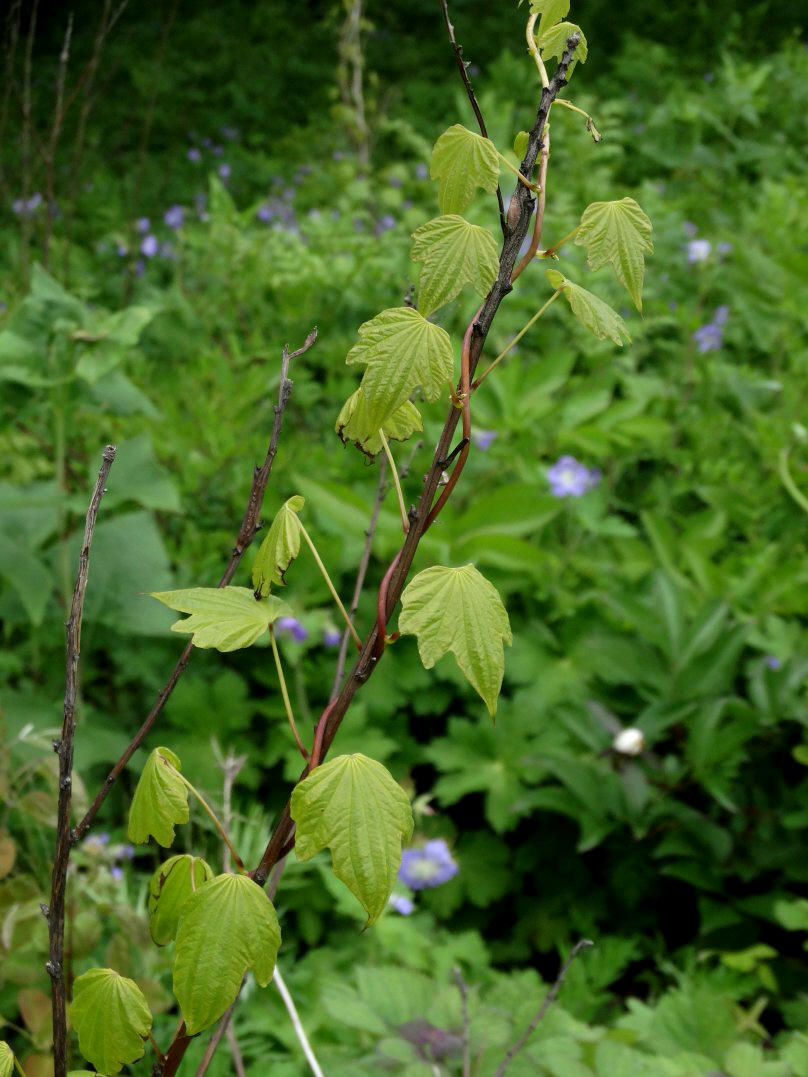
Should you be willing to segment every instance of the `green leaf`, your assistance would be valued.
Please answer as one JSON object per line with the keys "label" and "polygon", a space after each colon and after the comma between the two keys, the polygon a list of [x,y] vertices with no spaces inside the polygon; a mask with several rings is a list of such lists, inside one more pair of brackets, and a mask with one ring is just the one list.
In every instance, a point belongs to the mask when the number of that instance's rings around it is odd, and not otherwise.
{"label": "green leaf", "polygon": [[213,877],[214,872],[202,858],[184,854],[171,857],[157,869],[150,880],[148,906],[150,931],[153,941],[159,946],[163,946],[174,939],[181,910],[186,900],[203,884]]}
{"label": "green leaf", "polygon": [[0,1040],[0,1077],[11,1077],[14,1069],[14,1055],[10,1047],[6,1041]]}
{"label": "green leaf", "polygon": [[273,585],[280,586],[284,584],[285,573],[293,560],[298,556],[300,547],[301,527],[298,515],[305,503],[303,496],[295,495],[287,500],[277,512],[256,556],[252,571],[252,580],[256,595],[266,597]]}
{"label": "green leaf", "polygon": [[653,253],[651,238],[652,225],[650,220],[635,200],[628,196],[620,200],[591,203],[582,215],[575,243],[586,247],[588,263],[593,271],[610,262],[619,281],[626,288],[638,310],[642,310],[642,293],[644,270],[644,252]]}
{"label": "green leaf", "polygon": [[580,35],[580,40],[567,71],[567,82],[570,79],[575,67],[579,61],[585,63],[588,55],[588,45],[585,35],[578,25],[567,22],[561,22],[540,33],[537,37],[537,43],[540,49],[544,60],[554,56],[560,61],[566,48],[568,38],[573,34]]}
{"label": "green leaf", "polygon": [[174,825],[188,822],[189,816],[186,786],[178,773],[181,769],[180,759],[166,747],[157,747],[150,753],[136,787],[129,813],[128,839],[136,844],[146,844],[151,834],[162,847],[170,847],[174,839]]}
{"label": "green leaf", "polygon": [[408,585],[401,596],[402,610],[399,620],[401,634],[416,634],[421,661],[428,670],[448,651],[454,655],[462,672],[485,702],[492,717],[496,714],[496,704],[504,670],[504,642],[511,643],[512,637],[507,614],[497,590],[471,563],[459,568],[435,566],[419,573]]}
{"label": "green leaf", "polygon": [[407,306],[385,310],[359,327],[359,340],[348,353],[345,363],[366,363],[367,367],[362,383],[367,409],[367,422],[372,428],[380,429],[390,416],[406,402],[411,392],[419,387],[428,400],[435,399],[452,379],[454,364],[450,339],[445,330],[429,322],[417,311]]}
{"label": "green leaf", "polygon": [[[371,457],[381,451],[382,445],[378,427],[372,426],[368,419],[367,401],[361,385],[347,400],[340,411],[335,427],[336,431],[343,443],[353,442],[362,452]],[[410,401],[406,401],[386,418],[381,429],[388,440],[406,440],[413,433],[424,429],[421,416],[417,408]]]}
{"label": "green leaf", "polygon": [[402,845],[412,835],[413,821],[409,798],[380,763],[359,753],[341,756],[317,768],[294,788],[291,799],[291,814],[296,824],[295,852],[299,860],[308,860],[325,847],[330,847],[334,872],[358,899],[368,914],[368,925],[374,923],[385,908],[399,870]]}
{"label": "green leaf", "polygon": [[172,609],[191,615],[187,619],[176,621],[171,627],[172,631],[192,635],[194,645],[201,648],[214,648],[226,652],[250,646],[278,617],[290,615],[291,611],[285,603],[271,595],[258,600],[249,588],[228,586],[223,588],[197,588],[151,593],[153,597]]}
{"label": "green leaf", "polygon": [[477,187],[493,193],[497,188],[499,176],[499,160],[496,148],[492,142],[456,123],[446,130],[438,139],[433,148],[430,166],[430,176],[438,181],[438,197],[441,213],[462,213],[471,202]]}
{"label": "green leaf", "polygon": [[274,907],[262,889],[246,875],[223,874],[206,883],[186,900],[180,913],[173,970],[173,985],[189,1035],[194,1035],[213,1024],[237,997],[245,972],[251,970],[260,986],[265,987],[272,977],[281,935]]}
{"label": "green leaf", "polygon": [[482,297],[486,296],[498,274],[499,262],[497,246],[493,234],[487,229],[473,225],[457,214],[449,214],[434,219],[421,226],[413,235],[412,260],[423,263],[419,278],[418,309],[425,317],[455,297],[468,282]]}
{"label": "green leaf", "polygon": [[575,284],[563,276],[558,270],[550,269],[546,274],[552,289],[561,289],[577,319],[599,339],[611,339],[618,347],[631,340],[623,319],[607,304],[592,293]]}
{"label": "green leaf", "polygon": [[516,134],[513,144],[513,150],[518,159],[521,161],[524,157],[527,147],[529,139],[529,132],[522,130]]}
{"label": "green leaf", "polygon": [[530,7],[531,14],[540,14],[541,18],[535,35],[540,38],[553,26],[561,20],[565,18],[569,11],[570,5],[570,0],[531,0]]}
{"label": "green leaf", "polygon": [[108,968],[94,968],[76,978],[73,988],[73,999],[69,1008],[69,1019],[78,1036],[81,1054],[102,1074],[115,1074],[126,1064],[140,1059],[144,1053],[144,1038],[148,1036],[152,1026],[152,1017],[144,995],[136,983]]}

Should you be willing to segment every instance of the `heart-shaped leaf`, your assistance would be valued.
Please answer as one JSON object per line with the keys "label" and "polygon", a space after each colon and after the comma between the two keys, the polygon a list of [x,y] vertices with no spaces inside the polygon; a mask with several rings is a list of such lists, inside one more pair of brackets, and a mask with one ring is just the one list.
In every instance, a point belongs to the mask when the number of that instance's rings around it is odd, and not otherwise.
{"label": "heart-shaped leaf", "polygon": [[152,1028],[152,1016],[143,993],[135,982],[108,968],[93,968],[77,978],[73,986],[73,999],[69,1008],[70,1021],[78,1036],[80,1052],[101,1074],[116,1074],[125,1064],[134,1062],[144,1055],[144,1040]]}
{"label": "heart-shaped leaf", "polygon": [[151,752],[145,764],[135,791],[129,813],[128,834],[129,840],[137,844],[147,843],[150,835],[163,847],[170,847],[174,839],[174,826],[188,821],[189,815],[186,786],[178,773],[181,769],[180,759],[166,747],[158,747]]}
{"label": "heart-shaped leaf", "polygon": [[214,872],[202,858],[183,854],[170,858],[156,870],[150,881],[148,906],[150,931],[153,941],[162,947],[174,939],[181,910],[186,900],[202,885],[214,876]]}
{"label": "heart-shaped leaf", "polygon": [[486,296],[498,274],[499,260],[496,242],[491,232],[487,229],[473,225],[457,214],[448,214],[427,222],[413,233],[412,260],[423,263],[419,278],[418,309],[425,317],[455,297],[466,284],[471,284],[480,296]]}
{"label": "heart-shaped leaf", "polygon": [[588,264],[595,270],[606,264],[611,264],[618,279],[628,291],[638,310],[642,310],[642,294],[644,271],[644,254],[654,252],[651,239],[652,225],[650,220],[635,200],[627,196],[620,200],[591,203],[582,215],[575,243],[586,247]]}
{"label": "heart-shaped leaf", "polygon": [[174,623],[171,627],[172,631],[192,635],[194,645],[201,648],[214,648],[226,652],[250,646],[278,617],[291,615],[291,611],[285,603],[271,595],[257,601],[252,591],[243,587],[228,586],[221,588],[198,588],[152,593],[154,597],[170,608],[191,615]]}
{"label": "heart-shaped leaf", "polygon": [[446,130],[438,139],[433,148],[430,166],[430,176],[438,181],[438,199],[441,212],[445,214],[462,213],[473,199],[475,191],[478,187],[490,192],[497,190],[499,175],[499,158],[493,142],[456,123]]}

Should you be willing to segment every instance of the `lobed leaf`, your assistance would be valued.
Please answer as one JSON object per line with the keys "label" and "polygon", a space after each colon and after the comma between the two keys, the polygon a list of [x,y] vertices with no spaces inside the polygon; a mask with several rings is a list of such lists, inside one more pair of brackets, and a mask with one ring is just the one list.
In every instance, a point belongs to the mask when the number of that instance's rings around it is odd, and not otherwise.
{"label": "lobed leaf", "polygon": [[374,923],[385,908],[399,870],[402,845],[412,835],[413,821],[409,799],[382,764],[359,753],[341,756],[317,768],[294,788],[291,799],[291,814],[296,824],[295,852],[299,860],[308,860],[325,847],[330,847],[334,872],[359,900],[368,915],[368,925]]}
{"label": "lobed leaf", "polygon": [[466,284],[471,284],[481,296],[487,295],[499,271],[499,258],[495,238],[489,230],[469,223],[458,214],[448,214],[429,221],[413,233],[412,260],[423,263],[419,278],[418,310],[425,317],[455,297]]}
{"label": "lobed leaf", "polygon": [[570,5],[570,0],[531,0],[530,7],[531,14],[540,14],[541,16],[536,36],[540,37],[548,31],[554,25],[565,18],[569,11]]}
{"label": "lobed leaf", "polygon": [[638,310],[642,310],[642,293],[644,270],[644,254],[654,252],[651,238],[652,226],[651,221],[633,198],[627,197],[620,200],[591,203],[583,213],[576,238],[576,244],[586,247],[588,264],[595,270],[606,264],[611,264],[618,279],[629,293]]}
{"label": "lobed leaf", "polygon": [[78,1036],[81,1054],[102,1074],[116,1074],[125,1064],[137,1061],[144,1055],[144,1039],[148,1036],[152,1026],[152,1016],[143,993],[135,982],[108,968],[93,968],[76,979],[73,986],[73,999],[69,1008],[70,1021]]}
{"label": "lobed leaf", "polygon": [[164,946],[175,938],[180,912],[186,900],[203,884],[214,876],[214,872],[202,858],[184,854],[171,857],[155,871],[150,881],[148,905],[150,934],[157,946]]}
{"label": "lobed leaf", "polygon": [[512,643],[512,636],[506,610],[496,589],[471,563],[459,568],[436,566],[426,569],[414,577],[401,595],[402,611],[398,620],[401,634],[416,634],[420,657],[425,668],[430,669],[448,651],[454,655],[460,669],[485,702],[492,717],[496,714],[496,705],[504,670],[504,642]]}
{"label": "lobed leaf", "polygon": [[411,392],[419,387],[428,400],[435,400],[453,376],[454,361],[450,340],[445,330],[429,322],[417,311],[408,307],[387,309],[359,327],[359,340],[348,353],[345,363],[366,363],[367,367],[362,383],[369,427],[378,430],[407,400]]}
{"label": "lobed leaf", "polygon": [[[379,427],[375,427],[369,422],[366,397],[361,385],[347,400],[340,411],[335,427],[336,431],[343,443],[353,442],[362,452],[371,457],[375,456],[382,448]],[[406,440],[413,433],[423,429],[421,416],[417,408],[410,401],[406,401],[386,418],[381,429],[388,440]]]}
{"label": "lobed leaf", "polygon": [[592,293],[575,284],[563,276],[558,270],[550,269],[546,274],[552,289],[561,289],[577,319],[599,339],[610,339],[617,345],[622,347],[624,340],[629,343],[631,339],[622,317],[607,304]]}
{"label": "lobed leaf", "polygon": [[137,844],[147,843],[150,835],[163,847],[170,847],[174,839],[174,826],[188,821],[189,815],[186,787],[178,773],[181,769],[180,759],[166,747],[157,747],[150,753],[137,784],[130,809],[128,827],[128,839]]}
{"label": "lobed leaf", "polygon": [[275,909],[262,889],[246,875],[222,874],[205,883],[185,901],[180,912],[173,969],[173,985],[189,1035],[194,1035],[213,1024],[237,997],[245,972],[251,970],[260,986],[265,987],[272,977],[281,937]]}
{"label": "lobed leaf", "polygon": [[573,34],[579,34],[580,40],[574,52],[572,60],[567,70],[567,80],[568,82],[578,62],[585,63],[588,56],[588,45],[585,35],[578,25],[567,22],[561,22],[538,34],[537,43],[545,60],[551,57],[555,57],[560,61],[567,46],[567,40]]}
{"label": "lobed leaf", "polygon": [[9,1045],[6,1041],[0,1040],[0,1077],[11,1077],[14,1070],[14,1055]]}
{"label": "lobed leaf", "polygon": [[430,166],[430,176],[438,181],[438,199],[441,212],[445,214],[462,213],[470,203],[477,188],[492,192],[496,190],[499,178],[499,158],[494,143],[459,124],[455,124],[446,130],[438,139],[433,148]]}
{"label": "lobed leaf", "polygon": [[191,615],[185,619],[175,622],[171,627],[172,631],[192,635],[194,645],[201,648],[214,648],[226,652],[250,646],[279,616],[288,616],[291,612],[286,604],[271,594],[257,601],[252,590],[242,587],[229,586],[221,588],[196,588],[152,593],[152,596],[170,608]]}
{"label": "lobed leaf", "polygon": [[256,556],[252,571],[252,580],[255,591],[255,597],[266,597],[273,585],[280,586],[285,583],[284,576],[290,564],[299,554],[301,533],[298,515],[305,503],[303,496],[295,495],[287,500],[277,512]]}

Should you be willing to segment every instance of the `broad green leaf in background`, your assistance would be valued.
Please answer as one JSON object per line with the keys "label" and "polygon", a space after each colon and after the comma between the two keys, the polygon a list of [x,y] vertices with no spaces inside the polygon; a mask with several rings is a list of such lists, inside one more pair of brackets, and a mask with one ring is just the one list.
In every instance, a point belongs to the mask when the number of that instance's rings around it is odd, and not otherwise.
{"label": "broad green leaf in background", "polygon": [[413,233],[412,260],[422,263],[419,279],[418,309],[425,317],[455,297],[466,284],[471,284],[482,298],[487,294],[497,275],[499,264],[497,247],[493,234],[487,229],[473,225],[457,214],[448,214],[429,221]]}
{"label": "broad green leaf in background", "polygon": [[214,876],[214,872],[202,858],[184,854],[171,857],[155,871],[150,881],[148,905],[150,934],[156,945],[162,946],[173,940],[176,934],[180,912],[186,900],[203,884]]}
{"label": "broad green leaf in background", "polygon": [[317,768],[295,787],[291,799],[291,813],[296,825],[295,850],[298,860],[308,860],[325,847],[330,847],[334,872],[359,900],[368,915],[368,925],[373,924],[385,908],[400,866],[402,843],[412,835],[413,821],[409,799],[383,765],[361,753],[341,756]]}
{"label": "broad green leaf in background", "polygon": [[404,634],[416,634],[421,661],[428,670],[449,650],[455,657],[460,669],[485,702],[492,717],[496,714],[496,705],[504,671],[504,643],[512,643],[512,636],[506,610],[496,589],[471,563],[459,568],[435,566],[419,573],[408,585],[401,596],[402,610],[399,619],[399,630]]}
{"label": "broad green leaf in background", "polygon": [[438,139],[433,148],[430,166],[430,176],[438,181],[438,198],[441,212],[445,214],[462,213],[471,202],[477,187],[493,193],[497,188],[499,176],[499,160],[496,148],[492,142],[456,123],[446,130]]}
{"label": "broad green leaf in background", "polygon": [[138,1060],[144,1053],[144,1041],[152,1028],[152,1017],[144,995],[136,983],[108,968],[93,968],[76,979],[73,988],[73,999],[69,1008],[70,1021],[78,1036],[81,1054],[102,1074],[115,1074],[126,1064]]}
{"label": "broad green leaf in background", "polygon": [[274,907],[262,889],[246,875],[222,874],[204,884],[185,901],[180,912],[173,969],[173,985],[189,1035],[194,1035],[214,1023],[237,997],[244,974],[251,969],[259,985],[266,986],[272,977],[281,936]]}
{"label": "broad green leaf in background", "polygon": [[201,648],[215,648],[224,652],[249,647],[280,616],[292,613],[285,603],[271,595],[259,600],[249,588],[228,586],[223,588],[198,588],[152,593],[153,597],[172,609],[191,615],[187,619],[176,621],[171,627],[172,631],[192,635],[194,645]]}
{"label": "broad green leaf in background", "polygon": [[14,1055],[10,1047],[7,1042],[0,1040],[0,1077],[11,1077],[14,1069]]}
{"label": "broad green leaf in background", "polygon": [[0,532],[0,578],[5,578],[15,590],[29,618],[34,625],[41,624],[54,584],[53,576],[46,565],[32,553],[28,546]]}
{"label": "broad green leaf in background", "polygon": [[129,813],[128,838],[136,844],[146,844],[151,834],[162,847],[170,847],[173,842],[175,825],[188,822],[189,816],[186,787],[178,773],[181,769],[180,759],[166,747],[157,747],[150,753],[136,787]]}
{"label": "broad green leaf in background", "polygon": [[549,269],[546,274],[552,289],[561,289],[571,308],[573,313],[583,326],[600,339],[609,339],[619,346],[631,339],[623,320],[611,307],[592,293],[573,283],[557,270]]}
{"label": "broad green leaf in background", "polygon": [[633,198],[627,197],[620,200],[591,203],[582,215],[575,243],[586,247],[588,264],[594,271],[606,264],[611,264],[618,279],[628,291],[637,309],[642,310],[642,294],[644,270],[644,254],[654,252],[651,238],[652,226],[651,221]]}
{"label": "broad green leaf in background", "polygon": [[573,34],[579,34],[580,41],[574,52],[572,60],[567,71],[567,81],[571,76],[578,62],[585,63],[588,55],[588,45],[585,35],[578,25],[567,22],[560,22],[537,35],[537,43],[540,48],[544,61],[553,56],[560,61],[566,48],[568,38]]}
{"label": "broad green leaf in background", "polygon": [[182,505],[179,493],[169,471],[156,459],[149,434],[144,432],[119,443],[115,466],[108,482],[108,492],[105,498],[105,509],[127,501],[136,501],[145,508],[157,511],[172,512],[181,512]]}
{"label": "broad green leaf in background", "polygon": [[540,38],[553,26],[561,20],[565,18],[569,11],[570,5],[570,0],[531,0],[530,7],[531,14],[540,14],[541,18],[535,35]]}
{"label": "broad green leaf in background", "polygon": [[266,598],[272,586],[282,586],[285,582],[284,575],[292,561],[298,556],[300,547],[300,522],[297,515],[305,504],[303,496],[295,495],[287,500],[277,512],[256,556],[252,570],[252,580],[256,595]]}
{"label": "broad green leaf in background", "polygon": [[413,390],[420,388],[428,400],[434,400],[452,379],[454,363],[450,339],[445,330],[429,322],[417,311],[406,306],[386,310],[359,327],[359,340],[348,353],[346,364],[363,363],[368,365],[362,382],[367,408],[367,422],[376,429],[382,427],[390,415],[404,404]]}
{"label": "broad green leaf in background", "polygon": [[[361,385],[347,400],[340,411],[335,427],[336,431],[343,443],[353,442],[365,455],[374,456],[383,449],[378,428],[369,424],[366,397]],[[406,401],[386,418],[381,429],[388,440],[406,440],[415,432],[424,429],[420,413],[412,402]]]}

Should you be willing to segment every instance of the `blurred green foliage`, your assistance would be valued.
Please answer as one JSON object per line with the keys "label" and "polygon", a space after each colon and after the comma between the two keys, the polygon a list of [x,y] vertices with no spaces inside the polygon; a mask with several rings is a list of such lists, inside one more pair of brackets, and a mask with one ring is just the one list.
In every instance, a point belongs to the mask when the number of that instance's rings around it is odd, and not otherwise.
{"label": "blurred green foliage", "polygon": [[[634,194],[655,223],[642,320],[604,273],[598,288],[623,313],[634,343],[620,351],[591,337],[557,303],[474,397],[475,424],[497,437],[472,453],[463,481],[413,567],[474,562],[503,594],[514,633],[496,725],[448,660],[426,673],[411,638],[398,641],[348,713],[337,746],[379,759],[421,799],[420,834],[449,839],[461,870],[448,884],[419,894],[411,918],[390,913],[363,935],[361,909],[332,881],[323,858],[287,865],[277,900],[284,940],[279,961],[328,1074],[459,1072],[460,997],[451,969],[464,970],[477,1071],[489,1075],[532,1016],[563,955],[581,935],[597,943],[572,966],[561,996],[509,1073],[559,1075],[808,1075],[805,983],[808,757],[805,517],[808,492],[808,284],[806,138],[808,59],[784,7],[760,49],[772,6],[624,7],[613,26],[612,9],[595,1],[575,7],[592,49],[571,97],[594,116],[605,140],[594,146],[577,116],[555,110],[545,242],[560,240],[590,201]],[[0,767],[0,1015],[21,1028],[14,1045],[35,1074],[48,1048],[46,929],[38,905],[47,899],[63,674],[62,626],[88,491],[105,442],[119,444],[95,540],[82,643],[82,691],[74,798],[79,812],[146,714],[180,649],[165,612],[145,592],[214,583],[226,560],[272,422],[282,344],[296,345],[318,323],[319,344],[299,362],[264,516],[296,492],[306,496],[310,527],[343,595],[350,593],[375,492],[376,471],[331,432],[340,405],[356,384],[343,362],[360,322],[401,300],[417,277],[408,236],[437,208],[432,184],[421,177],[431,141],[451,122],[473,123],[431,3],[368,7],[368,100],[375,132],[371,172],[357,169],[331,93],[340,10],[314,3],[303,20],[283,5],[226,7],[234,27],[222,34],[222,8],[179,14],[160,54],[161,11],[137,8],[109,44],[107,98],[94,111],[84,165],[93,182],[54,225],[47,272],[36,264],[46,229],[41,209],[22,220],[7,209],[21,189],[4,150],[5,213],[0,258],[0,526],[0,714],[5,732]],[[147,747],[168,743],[212,803],[222,803],[222,753],[246,755],[234,792],[234,841],[246,863],[258,861],[271,820],[298,774],[269,650],[226,655],[197,652]],[[145,912],[156,855],[123,844],[126,813],[140,758],[106,801],[103,828],[77,850],[71,888],[69,952],[75,976],[101,962],[138,981],[155,1015],[158,1043],[172,1035],[167,956],[149,943]],[[519,19],[490,5],[458,4],[454,15],[493,138],[504,151],[535,110],[534,79],[520,56]],[[334,657],[322,635],[334,622],[316,568],[301,557],[283,595],[310,636],[281,642],[295,707],[307,730],[330,694]],[[305,1073],[280,998],[249,985],[233,1026],[251,1072]],[[522,276],[491,333],[492,357],[539,307],[547,288],[538,265]],[[401,533],[391,494],[381,512],[358,625],[371,625],[375,587]],[[603,474],[581,498],[554,498],[545,471],[565,453]],[[431,404],[404,489],[414,500],[442,420],[443,405]],[[148,144],[122,122],[143,87],[158,90]],[[179,840],[220,868],[217,838],[197,817]],[[440,318],[457,342],[472,301],[462,296]],[[631,756],[613,747],[622,728],[641,730],[645,748]],[[583,251],[564,247],[561,270],[585,281]],[[43,50],[58,55],[59,18],[43,15]],[[477,200],[469,219],[496,228],[494,203]],[[185,209],[180,230],[161,222],[172,203]],[[153,258],[138,252],[146,233],[160,244]],[[205,1046],[195,1042],[186,1063],[191,1073]],[[231,1072],[224,1050],[208,1072]]]}

